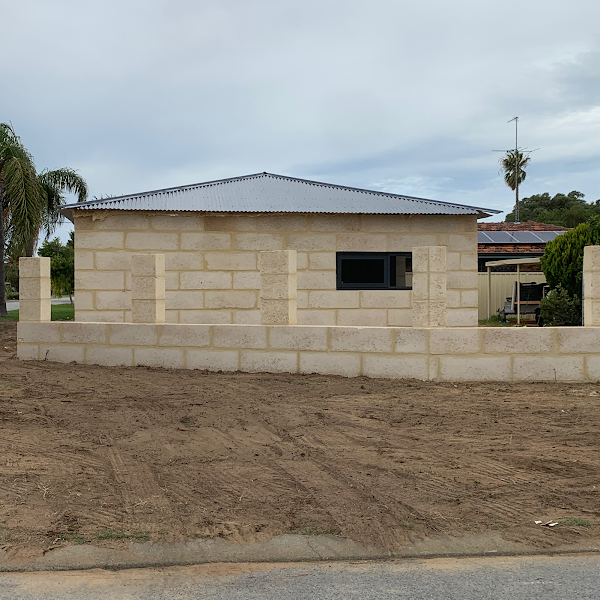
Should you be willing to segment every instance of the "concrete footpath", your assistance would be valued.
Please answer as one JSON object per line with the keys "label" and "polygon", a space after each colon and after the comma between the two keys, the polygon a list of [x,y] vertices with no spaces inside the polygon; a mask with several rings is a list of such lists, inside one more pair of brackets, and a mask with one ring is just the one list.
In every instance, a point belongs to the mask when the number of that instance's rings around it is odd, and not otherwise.
{"label": "concrete footpath", "polygon": [[7,545],[0,552],[0,572],[49,571],[54,570],[111,569],[116,570],[149,567],[179,566],[212,563],[267,563],[372,560],[382,560],[402,558],[423,558],[570,554],[596,552],[600,550],[600,542],[556,547],[544,550],[503,540],[498,533],[456,538],[441,536],[414,542],[399,551],[389,552],[376,548],[363,546],[347,539],[331,535],[306,536],[302,535],[282,535],[263,543],[240,544],[217,538],[165,544],[155,543],[133,543],[121,549],[102,548],[89,545],[73,545],[49,551],[39,557],[24,557],[16,550]]}
{"label": "concrete footpath", "polygon": [[[70,304],[70,297],[63,297],[61,298],[51,298],[51,305],[66,304]],[[15,300],[11,301],[7,301],[7,311],[10,311],[19,309],[19,300]]]}

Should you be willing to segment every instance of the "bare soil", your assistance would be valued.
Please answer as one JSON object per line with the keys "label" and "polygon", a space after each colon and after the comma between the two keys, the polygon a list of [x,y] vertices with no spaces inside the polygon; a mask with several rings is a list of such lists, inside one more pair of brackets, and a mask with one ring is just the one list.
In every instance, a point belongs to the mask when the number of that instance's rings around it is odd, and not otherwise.
{"label": "bare soil", "polygon": [[[218,536],[235,541],[262,541],[283,533],[336,533],[362,543],[397,550],[412,540],[442,533],[460,536],[496,530],[506,539],[545,548],[600,537],[600,384],[457,384],[318,376],[213,373],[136,368],[109,368],[16,360],[15,323],[0,323],[0,547],[16,553],[39,553],[64,544],[87,543],[114,546],[133,540],[172,541]],[[552,519],[560,522],[554,529],[533,523]]]}

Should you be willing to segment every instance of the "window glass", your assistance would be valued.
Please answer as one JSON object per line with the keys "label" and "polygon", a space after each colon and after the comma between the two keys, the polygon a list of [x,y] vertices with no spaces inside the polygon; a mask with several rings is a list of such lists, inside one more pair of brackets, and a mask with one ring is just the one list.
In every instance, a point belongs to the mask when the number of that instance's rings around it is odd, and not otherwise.
{"label": "window glass", "polygon": [[369,253],[337,252],[337,289],[412,289],[412,253],[388,253],[380,252]]}
{"label": "window glass", "polygon": [[341,281],[345,284],[374,284],[385,285],[385,260],[382,256],[381,258],[343,258],[341,262]]}

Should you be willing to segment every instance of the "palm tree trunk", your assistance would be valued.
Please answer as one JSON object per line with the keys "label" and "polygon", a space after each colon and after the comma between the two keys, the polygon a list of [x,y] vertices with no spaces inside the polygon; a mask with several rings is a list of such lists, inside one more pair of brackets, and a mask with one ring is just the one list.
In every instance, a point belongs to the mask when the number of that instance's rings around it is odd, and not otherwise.
{"label": "palm tree trunk", "polygon": [[4,185],[0,177],[0,317],[7,317],[6,294],[5,271],[5,257],[4,255],[5,249],[4,212]]}

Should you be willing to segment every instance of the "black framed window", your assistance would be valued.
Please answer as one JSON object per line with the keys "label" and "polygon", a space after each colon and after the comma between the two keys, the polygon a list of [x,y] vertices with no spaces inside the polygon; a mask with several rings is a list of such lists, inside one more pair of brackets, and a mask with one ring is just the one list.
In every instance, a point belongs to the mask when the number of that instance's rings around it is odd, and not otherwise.
{"label": "black framed window", "polygon": [[337,252],[337,290],[386,289],[412,289],[412,253],[352,252]]}

